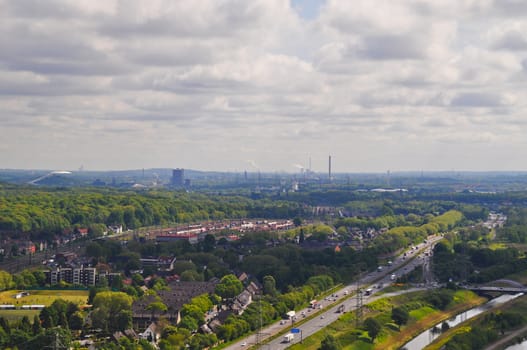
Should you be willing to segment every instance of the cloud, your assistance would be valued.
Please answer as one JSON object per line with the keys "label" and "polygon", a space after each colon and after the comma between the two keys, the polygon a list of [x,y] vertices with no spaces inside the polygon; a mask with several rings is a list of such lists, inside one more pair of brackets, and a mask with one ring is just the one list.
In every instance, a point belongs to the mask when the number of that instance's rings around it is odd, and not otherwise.
{"label": "cloud", "polygon": [[462,107],[496,107],[505,105],[506,101],[503,96],[498,94],[486,93],[461,93],[455,97],[451,102],[451,106]]}
{"label": "cloud", "polygon": [[525,7],[525,3],[521,0],[492,0],[492,10],[497,14],[509,17],[514,17],[523,16],[527,15],[527,8]]}
{"label": "cloud", "polygon": [[525,37],[522,33],[515,31],[511,31],[506,33],[494,43],[493,47],[496,49],[510,50],[515,51],[522,51],[527,50],[527,41]]}
{"label": "cloud", "polygon": [[423,59],[425,55],[422,48],[425,47],[425,42],[417,37],[390,35],[383,35],[381,36],[367,36],[364,40],[364,47],[358,51],[367,58],[376,60],[393,59]]}
{"label": "cloud", "polygon": [[[437,152],[450,139],[486,140],[521,163],[527,152],[524,146],[526,70],[525,58],[527,21],[521,1],[448,0],[432,2],[396,0],[375,2],[362,0],[350,2],[329,0],[315,4],[310,0],[287,1],[277,0],[198,0],[193,2],[161,0],[84,0],[74,1],[0,0],[0,124],[5,132],[0,159],[4,167],[77,168],[81,162],[88,168],[176,166],[218,170],[247,168],[249,158],[257,161],[260,170],[290,169],[292,164],[301,164],[310,153],[314,165],[325,169],[327,154],[335,155],[335,170],[367,171],[401,167],[422,169],[422,163],[439,169],[462,168],[467,160],[456,156],[429,164],[427,152]],[[473,162],[471,167],[484,167],[488,164]],[[466,151],[480,153],[459,142]]]}

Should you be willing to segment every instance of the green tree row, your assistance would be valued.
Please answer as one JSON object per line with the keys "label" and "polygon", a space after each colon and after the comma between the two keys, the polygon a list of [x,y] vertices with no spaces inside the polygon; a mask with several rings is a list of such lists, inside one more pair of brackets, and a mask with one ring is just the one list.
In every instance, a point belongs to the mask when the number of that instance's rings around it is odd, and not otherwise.
{"label": "green tree row", "polygon": [[209,195],[194,193],[159,191],[154,190],[138,192],[106,189],[40,189],[21,187],[11,187],[2,189],[0,199],[0,232],[11,233],[57,234],[76,225],[87,227],[97,224],[112,225],[121,225],[126,229],[134,229],[145,226],[162,225],[170,223],[186,223],[204,220],[215,220],[251,217],[286,218],[302,214],[303,209],[299,204],[285,201],[258,200],[237,196]]}

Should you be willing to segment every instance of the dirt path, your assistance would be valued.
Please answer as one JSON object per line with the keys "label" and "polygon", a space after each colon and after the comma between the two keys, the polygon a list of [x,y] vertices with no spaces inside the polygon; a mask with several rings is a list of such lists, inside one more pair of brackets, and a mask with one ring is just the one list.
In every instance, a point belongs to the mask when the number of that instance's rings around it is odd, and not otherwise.
{"label": "dirt path", "polygon": [[516,337],[520,336],[522,334],[527,332],[527,326],[525,326],[509,334],[497,341],[486,347],[485,350],[498,350],[503,348],[503,346],[512,340]]}

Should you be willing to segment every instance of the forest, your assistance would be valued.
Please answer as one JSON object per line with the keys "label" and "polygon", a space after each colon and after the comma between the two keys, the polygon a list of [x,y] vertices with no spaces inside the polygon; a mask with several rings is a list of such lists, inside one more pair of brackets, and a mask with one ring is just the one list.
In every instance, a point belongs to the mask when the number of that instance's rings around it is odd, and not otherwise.
{"label": "forest", "polygon": [[[100,232],[101,225],[122,225],[124,229],[136,229],[142,227],[213,220],[244,218],[287,218],[302,217],[307,218],[313,216],[313,207],[328,204],[335,208],[341,208],[345,216],[349,217],[347,223],[355,226],[392,227],[401,224],[400,216],[419,215],[424,224],[428,219],[425,214],[441,213],[454,208],[461,211],[468,220],[476,220],[486,217],[488,210],[481,206],[463,202],[464,197],[469,202],[476,202],[473,194],[460,194],[455,196],[461,201],[438,199],[430,200],[428,193],[396,194],[380,194],[356,192],[343,189],[324,192],[318,191],[280,195],[269,194],[255,199],[250,195],[193,192],[150,189],[133,191],[108,188],[72,188],[32,187],[0,183],[0,231],[3,235],[14,236],[28,234],[33,236],[60,234],[66,229],[74,227],[88,227],[95,233]],[[346,225],[346,221],[336,223],[337,227]],[[417,220],[415,216],[409,216],[409,221]],[[373,217],[378,217],[373,221],[363,221]],[[480,198],[488,198],[487,194]]]}
{"label": "forest", "polygon": [[303,215],[303,207],[297,203],[285,201],[255,200],[243,196],[209,195],[179,191],[159,191],[155,190],[137,191],[130,191],[110,189],[82,188],[38,188],[10,185],[0,185],[0,231],[5,235],[12,235],[28,233],[35,237],[42,234],[59,234],[65,229],[77,226],[88,227],[97,233],[97,225],[122,225],[124,229],[136,229],[140,227],[163,225],[178,223],[190,223],[199,221],[244,218],[290,218]]}

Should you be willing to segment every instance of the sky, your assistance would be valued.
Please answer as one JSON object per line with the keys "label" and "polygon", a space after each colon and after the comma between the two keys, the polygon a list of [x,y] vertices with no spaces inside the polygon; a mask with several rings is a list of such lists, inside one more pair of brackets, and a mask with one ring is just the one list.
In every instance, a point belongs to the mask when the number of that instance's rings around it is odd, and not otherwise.
{"label": "sky", "polygon": [[522,0],[350,0],[179,0],[0,0],[0,169],[107,170],[153,168],[179,168],[222,171],[275,171],[295,173],[310,166],[313,171],[326,171],[330,154],[333,172],[354,172],[527,170],[527,3]]}

